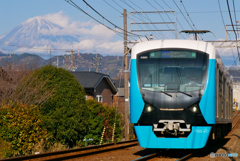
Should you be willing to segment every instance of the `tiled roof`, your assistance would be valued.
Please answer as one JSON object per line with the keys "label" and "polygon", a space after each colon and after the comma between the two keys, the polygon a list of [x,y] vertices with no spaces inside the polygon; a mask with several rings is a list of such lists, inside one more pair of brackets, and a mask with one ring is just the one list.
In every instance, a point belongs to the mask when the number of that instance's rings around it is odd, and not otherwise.
{"label": "tiled roof", "polygon": [[110,77],[109,76],[109,75],[101,73],[88,71],[77,71],[75,72],[71,72],[82,86],[85,88],[96,88],[96,87],[103,78],[106,78],[109,84],[115,93],[116,91],[117,93],[117,89],[113,83]]}

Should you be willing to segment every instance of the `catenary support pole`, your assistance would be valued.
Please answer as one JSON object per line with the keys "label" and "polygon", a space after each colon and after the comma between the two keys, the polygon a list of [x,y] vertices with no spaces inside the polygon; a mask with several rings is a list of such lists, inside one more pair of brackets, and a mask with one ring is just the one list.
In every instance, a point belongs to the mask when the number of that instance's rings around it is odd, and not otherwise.
{"label": "catenary support pole", "polygon": [[126,71],[128,70],[128,66],[127,49],[127,12],[125,8],[124,10],[123,16],[124,18],[124,72],[125,70],[124,75],[124,88],[125,104],[125,113],[124,111],[125,119],[125,139],[126,141],[129,140],[129,106],[128,108],[129,103],[128,100],[129,102],[128,95],[128,80],[127,73]]}

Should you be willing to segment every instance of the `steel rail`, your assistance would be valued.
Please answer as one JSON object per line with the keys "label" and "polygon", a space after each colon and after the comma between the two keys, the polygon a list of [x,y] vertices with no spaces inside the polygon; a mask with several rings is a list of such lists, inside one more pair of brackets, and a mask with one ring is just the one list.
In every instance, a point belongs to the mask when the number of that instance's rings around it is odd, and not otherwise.
{"label": "steel rail", "polygon": [[154,156],[158,156],[162,153],[167,151],[171,149],[164,149],[166,150],[162,150],[158,152],[146,155],[147,156],[143,156],[139,158],[132,160],[133,161],[147,160],[148,159],[154,158]]}
{"label": "steel rail", "polygon": [[[79,152],[87,150],[92,150],[101,148],[106,147],[108,147],[116,145],[126,144],[126,143],[138,142],[137,139],[133,139],[135,140],[125,141],[118,142],[112,143],[111,143],[100,145],[93,146],[81,148],[65,150],[61,151],[51,152],[38,154],[32,155],[23,156],[10,158],[2,159],[0,159],[0,161],[18,161],[34,159],[45,157],[58,155],[70,153],[77,152]],[[139,143],[135,143],[137,144]]]}
{"label": "steel rail", "polygon": [[133,161],[137,161],[149,159],[152,157],[155,157],[153,156],[157,155],[157,153],[152,153],[154,154],[150,154],[136,159],[132,160]]}
{"label": "steel rail", "polygon": [[190,154],[183,156],[185,157],[180,158],[177,160],[175,161],[181,161],[191,156],[192,154],[191,152]]}
{"label": "steel rail", "polygon": [[[235,124],[232,126],[232,129],[234,129],[234,128],[237,124],[239,121],[240,117],[239,117]],[[238,115],[239,113],[239,111],[234,117],[235,119],[235,117],[240,115]],[[231,129],[231,131],[232,131],[232,130]]]}

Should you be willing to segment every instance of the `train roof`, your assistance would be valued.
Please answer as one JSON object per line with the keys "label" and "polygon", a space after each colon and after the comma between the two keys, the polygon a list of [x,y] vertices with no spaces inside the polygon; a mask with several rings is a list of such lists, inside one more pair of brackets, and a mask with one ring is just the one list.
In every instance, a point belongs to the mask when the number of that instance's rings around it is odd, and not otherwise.
{"label": "train roof", "polygon": [[136,59],[136,55],[140,53],[158,49],[186,49],[198,51],[203,52],[209,54],[209,59],[216,59],[216,62],[219,69],[224,75],[226,77],[227,81],[232,83],[232,80],[229,73],[225,67],[221,59],[221,58],[216,49],[211,43],[203,41],[191,40],[171,39],[167,39],[169,40],[156,40],[141,42],[136,44],[132,47],[131,58],[132,59]]}
{"label": "train roof", "polygon": [[158,49],[167,49],[171,48],[180,49],[187,49],[199,51],[204,52],[210,55],[209,58],[211,59],[215,59],[216,57],[216,51],[214,46],[210,43],[202,41],[190,40],[171,39],[169,40],[159,40],[147,41],[138,43],[133,46],[132,51],[131,57],[132,59],[136,59],[136,55],[145,51],[148,51]]}

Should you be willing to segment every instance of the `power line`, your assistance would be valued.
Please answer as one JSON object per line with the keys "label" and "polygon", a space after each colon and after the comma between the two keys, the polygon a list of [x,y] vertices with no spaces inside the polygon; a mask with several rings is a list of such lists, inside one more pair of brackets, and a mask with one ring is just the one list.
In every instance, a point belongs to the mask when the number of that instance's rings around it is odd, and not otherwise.
{"label": "power line", "polygon": [[[114,7],[110,4],[104,0],[103,1],[115,10],[121,14],[123,13],[121,12]],[[139,24],[138,26],[142,29],[142,28]],[[143,40],[139,37],[141,41]],[[132,18],[131,20],[133,20]],[[115,1],[114,0],[114,2],[115,2]]]}
{"label": "power line", "polygon": [[187,19],[186,18],[179,7],[178,6],[174,0],[173,1],[181,13],[182,15],[185,19],[189,25],[192,29],[193,30],[194,30]]}
{"label": "power line", "polygon": [[235,34],[236,42],[237,40],[237,36],[233,23],[230,11],[229,3],[228,0],[226,0],[227,2],[228,9],[231,22],[231,24],[233,28],[233,30]]}
{"label": "power line", "polygon": [[[135,18],[141,21],[146,22],[144,20],[140,19],[141,18],[143,18],[147,19],[147,18],[141,15],[138,16],[141,17],[139,18],[135,16],[136,15],[133,15]],[[121,8],[124,9],[123,7],[113,0],[113,2]],[[122,1],[120,1],[126,5],[130,6],[131,8],[135,10],[135,9],[128,4],[127,4]],[[151,27],[145,24],[146,27],[150,30],[151,30]],[[143,29],[139,24],[138,26],[143,30]],[[146,34],[145,37],[148,37],[146,35],[148,35],[147,32]],[[155,36],[159,38],[159,35],[157,35]],[[132,18],[129,19],[134,20]],[[134,2],[129,1],[132,3]],[[139,8],[141,9],[140,6]],[[162,37],[164,37],[163,35]],[[128,13],[129,15],[129,12]]]}
{"label": "power line", "polygon": [[119,32],[107,26],[93,17],[86,12],[73,2],[70,0],[73,4],[70,3],[69,0],[65,0],[65,1],[77,9],[81,11],[90,17],[94,20],[98,22],[100,24],[104,26],[118,34],[118,35],[122,37],[124,36],[120,35],[120,33],[122,34],[123,33]]}
{"label": "power line", "polygon": [[[149,21],[151,21],[151,19],[147,16],[147,14],[144,13],[144,14],[146,17],[142,16],[142,15],[139,15],[140,17],[143,17]],[[162,33],[161,32],[158,33],[158,32],[156,32],[159,35],[160,33],[161,37],[163,37],[163,38],[168,38]],[[142,11],[142,9],[137,5],[131,1],[129,0],[129,2],[130,2]],[[158,28],[153,24],[153,26],[155,29],[158,30]],[[146,25],[149,30],[152,30],[152,29],[149,29],[149,27]],[[132,6],[131,8],[133,8],[135,10]],[[125,0],[124,1],[126,2]],[[146,17],[148,17],[146,18]],[[128,4],[129,5],[129,4]],[[144,21],[145,22],[145,21]]]}
{"label": "power line", "polygon": [[103,1],[114,9],[121,14],[123,13],[121,12],[114,7],[104,0]]}
{"label": "power line", "polygon": [[[195,29],[197,30],[197,29],[191,18],[184,5],[182,1],[183,0],[180,0],[181,4],[183,5],[184,9],[187,14],[187,15],[189,18]],[[203,40],[201,36],[199,34],[199,37]]]}
{"label": "power line", "polygon": [[190,16],[185,7],[182,1],[183,0],[180,1],[183,6],[185,11],[187,14],[187,15],[189,18],[195,29],[197,30],[193,22],[190,17]]}
{"label": "power line", "polygon": [[[157,36],[160,36],[160,38],[163,37],[163,38],[167,38],[165,35],[160,32],[158,32],[160,33],[156,32]],[[142,16],[144,15],[138,15],[141,17],[143,17],[149,21],[151,21],[151,19],[147,16],[148,15],[144,13],[144,14],[146,17]],[[142,9],[137,5],[131,1],[129,0],[129,2],[130,2],[142,11]],[[136,9],[134,8],[130,5],[124,0],[122,0],[124,1],[120,0],[123,2],[123,1],[127,4],[126,5],[130,6],[134,11]],[[159,29],[153,24],[153,27],[157,30]],[[150,31],[152,29],[149,29],[150,25],[149,28],[145,23],[146,28],[147,27]]]}
{"label": "power line", "polygon": [[[181,24],[179,20],[177,19],[178,24],[179,24],[182,29],[183,31],[184,29]],[[154,0],[157,5],[163,9],[164,9],[159,3]],[[171,7],[169,5],[168,6],[166,2],[162,0],[169,8],[171,11]],[[186,39],[181,33],[180,34],[184,39]],[[168,14],[167,15],[168,19],[171,20]],[[179,30],[176,31],[179,32]],[[189,35],[188,37],[190,38]]]}
{"label": "power line", "polygon": [[[237,35],[234,27],[231,15],[229,4],[228,0],[226,0],[229,13],[229,15],[231,22],[232,27],[235,34],[236,44],[238,40],[237,38]],[[240,55],[238,47],[237,48],[238,56],[240,62]]]}
{"label": "power line", "polygon": [[[148,1],[148,0],[145,1],[150,5],[155,9],[157,9],[149,2]],[[165,21],[161,15],[161,14],[158,13],[158,14],[164,22],[165,22]],[[166,26],[167,26],[169,30],[171,30],[169,26],[168,25],[167,23]],[[172,31],[171,31],[174,36],[176,34]]]}
{"label": "power line", "polygon": [[[233,2],[233,6],[235,19],[236,24],[237,26],[237,21],[235,8],[235,4],[234,1],[236,0],[232,0]],[[239,31],[238,33],[238,38],[239,36]]]}
{"label": "power line", "polygon": [[[118,6],[124,10],[125,9],[113,0],[114,3],[118,5]],[[114,6],[113,8],[122,14],[120,11],[118,11]],[[112,5],[111,5],[104,0],[106,3],[112,7]],[[141,41],[143,40],[139,37],[139,38]],[[141,26],[137,25],[141,28],[142,30]],[[137,17],[136,16],[136,18],[137,18]],[[132,20],[132,19],[131,18],[131,20]]]}
{"label": "power line", "polygon": [[[125,32],[125,30],[119,27],[110,21],[102,15],[97,11],[90,5],[84,0],[83,1],[86,5],[87,3],[87,7],[88,6],[96,13],[108,22],[114,26],[114,27],[119,29]],[[138,37],[140,36],[133,33],[126,31],[127,33],[138,36]],[[72,0],[70,0],[72,2],[73,4]]]}
{"label": "power line", "polygon": [[223,17],[220,4],[219,0],[218,1],[219,7],[221,15],[222,20],[224,27],[225,32],[226,31],[226,27]]}
{"label": "power line", "polygon": [[[235,58],[232,47],[231,50],[231,54],[232,52],[234,62],[232,66],[235,64],[237,67],[237,62],[236,61],[238,57]],[[231,35],[229,33],[229,37],[231,41]]]}
{"label": "power line", "polygon": [[[70,0],[71,2],[70,4],[69,0],[64,0],[67,2],[71,5],[84,13],[96,21],[109,29],[113,31],[117,34],[123,38],[122,34],[124,33],[120,32],[119,32],[109,27],[98,20],[90,15],[82,9],[71,0]],[[131,35],[135,35],[139,37],[139,35],[133,34]],[[122,30],[124,31],[123,28]]]}
{"label": "power line", "polygon": [[[141,15],[139,15],[140,18],[136,17],[134,14],[133,16],[139,20],[143,21],[144,23],[145,21],[141,19],[142,18],[148,19],[147,18]],[[150,31],[151,27],[147,25],[145,25]],[[124,7],[121,7],[118,3],[113,0],[114,2],[115,3],[122,8]],[[120,2],[124,3],[126,6],[127,4],[122,1]],[[159,38],[159,35],[157,35],[155,36]],[[136,10],[132,7],[130,7],[134,9],[132,10]],[[143,30],[141,26],[140,28]],[[125,0],[125,2],[126,2],[126,1]],[[132,3],[132,2],[131,1],[131,3]],[[129,7],[129,4],[128,5]],[[129,14],[129,13],[128,12],[128,14]],[[131,20],[132,20],[132,19],[131,18]],[[147,34],[146,33],[146,35],[147,35]],[[148,37],[149,37],[149,36],[148,35]]]}
{"label": "power line", "polygon": [[[224,29],[227,33],[226,29],[226,26],[224,21],[222,12],[220,4],[220,1],[218,0],[218,3],[219,7],[222,20],[224,27]],[[233,58],[234,61],[231,67],[233,67],[235,64],[237,66],[236,62],[237,58],[238,57],[235,58],[232,48],[231,47],[231,51]],[[231,38],[229,34],[230,40]]]}
{"label": "power line", "polygon": [[[171,7],[163,0],[162,1],[171,9]],[[154,1],[157,3],[155,0]],[[159,6],[161,7],[160,4]],[[162,8],[163,8],[163,7],[162,6]]]}

